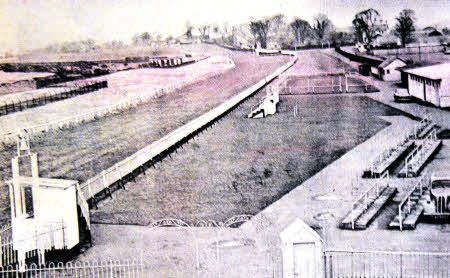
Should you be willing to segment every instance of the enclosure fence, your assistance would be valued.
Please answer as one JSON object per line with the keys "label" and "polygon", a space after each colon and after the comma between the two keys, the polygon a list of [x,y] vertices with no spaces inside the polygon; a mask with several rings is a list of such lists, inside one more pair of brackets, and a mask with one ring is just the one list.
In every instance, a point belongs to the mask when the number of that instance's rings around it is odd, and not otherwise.
{"label": "enclosure fence", "polygon": [[440,45],[432,45],[430,46],[414,46],[402,48],[390,49],[378,49],[372,50],[374,55],[402,55],[415,54],[432,53],[436,53],[443,52],[444,50],[444,46]]}
{"label": "enclosure fence", "polygon": [[408,252],[379,251],[326,251],[324,254],[325,268],[325,278],[342,278],[359,277],[370,278],[387,277],[392,278],[409,277],[440,278],[449,277],[450,253],[444,253]]}
{"label": "enclosure fence", "polygon": [[30,108],[65,99],[84,94],[105,88],[108,86],[107,81],[98,81],[100,82],[95,82],[77,83],[74,88],[48,88],[42,93],[31,94],[26,96],[12,98],[7,96],[5,97],[9,98],[0,102],[0,116],[5,115]]}
{"label": "enclosure fence", "polygon": [[132,278],[148,277],[146,274],[146,267],[141,258],[137,260],[129,261],[88,261],[71,263],[73,262],[55,264],[51,263],[47,266],[43,266],[41,267],[35,264],[31,264],[28,268],[27,265],[24,270],[19,270],[18,266],[11,266],[0,268],[0,277],[15,277],[26,278],[30,277],[57,278],[63,277],[86,278],[123,278],[134,277]]}
{"label": "enclosure fence", "polygon": [[136,90],[136,92],[131,92],[132,96],[124,99],[118,103],[98,108],[90,112],[82,113],[42,124],[30,126],[25,126],[18,130],[13,130],[6,133],[0,134],[0,140],[6,143],[14,142],[18,134],[24,129],[31,135],[41,132],[47,132],[50,130],[67,128],[78,125],[82,123],[94,120],[104,116],[126,110],[153,99],[160,97],[164,95],[200,81],[220,74],[222,72],[211,72],[177,82],[167,86],[154,88],[150,90]]}

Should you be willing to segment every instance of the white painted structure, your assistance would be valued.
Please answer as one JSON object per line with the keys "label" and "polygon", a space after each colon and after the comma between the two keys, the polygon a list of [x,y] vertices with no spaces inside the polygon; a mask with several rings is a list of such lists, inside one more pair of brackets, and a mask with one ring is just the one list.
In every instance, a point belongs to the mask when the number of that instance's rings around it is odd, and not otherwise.
{"label": "white painted structure", "polygon": [[23,269],[28,252],[34,252],[38,254],[40,265],[45,263],[44,255],[45,251],[55,249],[61,250],[74,248],[79,242],[79,229],[77,205],[77,181],[56,179],[39,178],[37,154],[30,153],[28,136],[22,134],[18,141],[18,155],[12,159],[12,170],[13,178],[8,182],[10,194],[12,229],[12,241],[13,249],[17,251],[19,266]]}
{"label": "white painted structure", "polygon": [[283,230],[280,234],[282,249],[283,278],[320,278],[324,277],[323,254],[323,243],[321,237],[310,227],[306,223],[297,217],[293,223]]}
{"label": "white painted structure", "polygon": [[450,107],[450,63],[436,65],[417,68],[407,70],[403,71],[408,75],[408,89],[410,95],[423,101],[431,103],[436,106],[441,108]]}
{"label": "white painted structure", "polygon": [[407,65],[402,59],[393,57],[395,58],[388,59],[383,62],[378,66],[378,70],[379,72],[378,74],[380,79],[386,81],[397,81],[401,80],[401,73],[397,68],[403,67]]}
{"label": "white painted structure", "polygon": [[272,115],[276,113],[277,109],[277,105],[279,101],[279,94],[278,90],[270,90],[272,91],[268,91],[266,96],[263,100],[256,108],[252,109],[251,113],[248,116],[248,118],[263,118],[268,115]]}

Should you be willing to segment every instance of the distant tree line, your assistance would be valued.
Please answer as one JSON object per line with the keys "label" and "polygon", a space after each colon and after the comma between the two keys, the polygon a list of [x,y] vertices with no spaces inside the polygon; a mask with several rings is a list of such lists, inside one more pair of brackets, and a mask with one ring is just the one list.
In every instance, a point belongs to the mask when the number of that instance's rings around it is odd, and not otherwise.
{"label": "distant tree line", "polygon": [[[211,23],[196,25],[186,22],[184,27],[185,31],[179,37],[165,36],[158,33],[145,32],[133,34],[129,45],[120,40],[114,40],[100,44],[91,39],[77,41],[52,44],[45,48],[45,52],[68,53],[78,53],[101,49],[119,49],[131,46],[145,46],[154,47],[162,44],[189,43],[195,41],[214,42],[235,47],[248,48],[278,48],[289,49],[330,46],[351,45],[359,42],[369,46],[384,44],[398,47],[398,43],[403,47],[417,40],[417,32],[415,24],[417,19],[413,10],[407,9],[402,10],[396,18],[395,24],[391,30],[380,13],[373,8],[356,13],[352,21],[352,28],[344,31],[337,29],[329,18],[324,14],[317,14],[311,22],[295,16],[291,21],[287,21],[284,15],[280,14],[257,19],[251,18],[249,22],[231,26],[227,21],[221,24]],[[450,28],[442,28],[442,35],[450,37]]]}

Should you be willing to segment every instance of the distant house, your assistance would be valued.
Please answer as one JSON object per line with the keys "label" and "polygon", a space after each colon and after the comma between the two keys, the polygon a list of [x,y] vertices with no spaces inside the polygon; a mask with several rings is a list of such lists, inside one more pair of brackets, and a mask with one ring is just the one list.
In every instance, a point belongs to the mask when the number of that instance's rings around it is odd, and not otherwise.
{"label": "distant house", "polygon": [[381,63],[378,67],[378,75],[381,80],[388,81],[397,81],[401,80],[401,73],[398,69],[399,67],[403,67],[407,65],[407,63],[401,59],[399,58],[394,57],[389,59],[388,59]]}
{"label": "distant house", "polygon": [[408,86],[408,90],[410,95],[425,102],[431,103],[438,107],[450,107],[450,63],[446,63],[444,64],[440,64],[403,70],[403,72],[407,74]]}

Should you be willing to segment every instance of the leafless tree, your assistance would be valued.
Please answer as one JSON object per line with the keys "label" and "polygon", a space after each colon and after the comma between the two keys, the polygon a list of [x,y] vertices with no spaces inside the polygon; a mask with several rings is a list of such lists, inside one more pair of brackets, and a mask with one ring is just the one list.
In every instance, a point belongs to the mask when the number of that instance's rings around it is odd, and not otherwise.
{"label": "leafless tree", "polygon": [[411,42],[413,39],[413,35],[415,30],[415,26],[414,24],[415,20],[416,20],[414,11],[410,9],[405,9],[400,12],[399,17],[395,17],[397,22],[395,26],[394,33],[401,41],[403,47],[405,47],[407,43]]}
{"label": "leafless tree", "polygon": [[202,25],[197,28],[200,33],[202,39],[205,40],[209,39],[210,29],[211,31],[211,25],[207,24],[203,24],[205,25]]}
{"label": "leafless tree", "polygon": [[369,9],[361,12],[355,15],[355,17],[352,22],[355,32],[356,39],[361,42],[365,42],[370,45],[387,30],[388,27],[377,10],[373,9]]}

